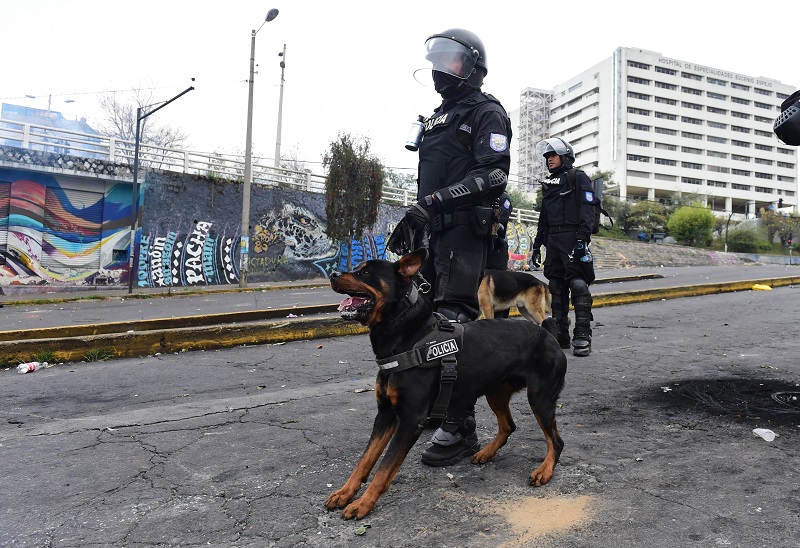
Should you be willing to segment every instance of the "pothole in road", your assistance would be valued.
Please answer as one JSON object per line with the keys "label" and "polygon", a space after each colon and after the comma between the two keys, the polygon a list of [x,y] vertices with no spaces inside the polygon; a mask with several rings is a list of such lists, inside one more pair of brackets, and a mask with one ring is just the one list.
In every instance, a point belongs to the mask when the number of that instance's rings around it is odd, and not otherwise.
{"label": "pothole in road", "polygon": [[705,412],[739,421],[747,421],[756,420],[777,425],[800,425],[800,384],[783,380],[732,378],[724,379],[695,379],[671,383],[666,386],[654,387],[650,393],[656,392],[658,402],[675,411],[691,409]]}

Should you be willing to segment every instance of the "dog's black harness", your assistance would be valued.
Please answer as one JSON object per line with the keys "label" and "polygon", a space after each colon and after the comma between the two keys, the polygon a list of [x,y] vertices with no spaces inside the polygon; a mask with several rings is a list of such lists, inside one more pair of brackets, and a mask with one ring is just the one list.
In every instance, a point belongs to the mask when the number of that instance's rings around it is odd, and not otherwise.
{"label": "dog's black harness", "polygon": [[457,355],[463,348],[463,325],[451,322],[441,314],[435,313],[436,325],[421,338],[411,350],[382,359],[375,359],[381,370],[391,372],[401,371],[415,367],[430,368],[441,366],[439,395],[434,403],[430,413],[431,418],[444,418],[457,376]]}

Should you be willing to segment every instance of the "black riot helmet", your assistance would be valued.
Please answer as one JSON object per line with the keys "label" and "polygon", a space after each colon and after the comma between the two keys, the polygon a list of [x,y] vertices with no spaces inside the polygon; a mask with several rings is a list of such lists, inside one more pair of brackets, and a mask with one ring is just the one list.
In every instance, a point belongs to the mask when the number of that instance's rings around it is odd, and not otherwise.
{"label": "black riot helmet", "polygon": [[467,82],[470,87],[480,88],[484,77],[488,72],[485,49],[482,40],[472,32],[465,29],[453,28],[431,36],[426,41],[426,59],[431,61],[433,70],[454,76],[459,79]]}
{"label": "black riot helmet", "polygon": [[562,161],[566,158],[573,162],[575,161],[574,150],[571,144],[565,140],[557,137],[543,140],[537,143],[535,149],[537,154],[544,156],[552,152],[553,152],[562,157]]}
{"label": "black riot helmet", "polygon": [[800,145],[800,89],[794,93],[782,103],[781,107],[782,113],[774,120],[773,130],[777,137],[785,144],[795,146]]}

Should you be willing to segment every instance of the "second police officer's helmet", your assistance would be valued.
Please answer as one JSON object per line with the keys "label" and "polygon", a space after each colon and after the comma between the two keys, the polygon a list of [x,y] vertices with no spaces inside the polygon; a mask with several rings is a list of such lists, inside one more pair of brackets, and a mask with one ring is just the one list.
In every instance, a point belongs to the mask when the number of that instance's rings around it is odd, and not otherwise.
{"label": "second police officer's helmet", "polygon": [[795,146],[800,145],[800,89],[785,100],[781,106],[781,113],[774,122],[773,130],[777,137],[785,144]]}
{"label": "second police officer's helmet", "polygon": [[433,70],[452,75],[463,80],[469,79],[476,67],[482,69],[480,79],[488,73],[485,48],[481,39],[471,31],[465,29],[453,28],[431,36],[425,42],[427,52],[426,57],[432,64]]}
{"label": "second police officer's helmet", "polygon": [[571,144],[567,140],[556,137],[543,140],[537,143],[535,150],[537,155],[545,156],[550,153],[553,152],[560,156],[568,158],[571,162],[575,162],[574,150]]}

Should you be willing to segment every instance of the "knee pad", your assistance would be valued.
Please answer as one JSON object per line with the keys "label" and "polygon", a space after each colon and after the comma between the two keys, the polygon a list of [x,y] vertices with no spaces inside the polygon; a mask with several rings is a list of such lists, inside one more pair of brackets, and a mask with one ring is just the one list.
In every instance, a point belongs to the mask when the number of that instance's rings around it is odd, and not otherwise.
{"label": "knee pad", "polygon": [[561,279],[554,278],[549,281],[549,288],[551,295],[551,305],[553,317],[558,318],[562,318],[567,316],[569,311],[569,306],[568,295],[566,294],[567,286]]}
{"label": "knee pad", "polygon": [[587,325],[589,321],[594,320],[591,313],[592,301],[592,297],[588,285],[585,280],[579,278],[575,278],[570,281],[570,288],[573,307],[575,312],[576,328],[580,325],[583,327]]}

